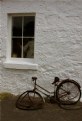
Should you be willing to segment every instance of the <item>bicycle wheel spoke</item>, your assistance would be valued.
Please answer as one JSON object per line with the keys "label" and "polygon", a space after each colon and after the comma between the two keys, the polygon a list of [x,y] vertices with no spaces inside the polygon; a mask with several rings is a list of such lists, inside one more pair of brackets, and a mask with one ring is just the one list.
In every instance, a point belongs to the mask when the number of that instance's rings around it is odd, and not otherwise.
{"label": "bicycle wheel spoke", "polygon": [[42,96],[38,93],[33,91],[27,91],[27,94],[26,92],[19,96],[19,97],[16,103],[17,108],[23,109],[27,110],[26,109],[32,110],[42,108],[42,106],[44,103]]}
{"label": "bicycle wheel spoke", "polygon": [[56,93],[58,101],[63,104],[73,104],[79,101],[81,94],[81,93],[80,89],[74,81],[70,80],[69,81],[65,81],[60,84],[57,89]]}

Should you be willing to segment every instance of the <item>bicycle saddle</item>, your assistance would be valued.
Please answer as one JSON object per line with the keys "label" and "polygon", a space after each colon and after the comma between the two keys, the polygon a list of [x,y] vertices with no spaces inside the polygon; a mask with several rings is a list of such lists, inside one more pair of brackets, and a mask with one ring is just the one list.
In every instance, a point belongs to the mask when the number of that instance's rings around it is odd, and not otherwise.
{"label": "bicycle saddle", "polygon": [[32,77],[33,82],[35,80],[37,80],[37,77]]}

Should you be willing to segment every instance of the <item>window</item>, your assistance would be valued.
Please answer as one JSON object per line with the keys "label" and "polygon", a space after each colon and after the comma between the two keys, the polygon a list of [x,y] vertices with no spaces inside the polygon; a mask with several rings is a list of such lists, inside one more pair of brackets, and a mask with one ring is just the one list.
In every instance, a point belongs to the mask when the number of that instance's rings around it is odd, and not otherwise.
{"label": "window", "polygon": [[38,64],[35,64],[34,54],[34,50],[35,36],[35,14],[33,13],[34,14],[30,13],[32,14],[12,14],[14,15],[10,14],[8,16],[8,32],[7,49],[7,57],[5,62],[4,63],[4,67],[8,68],[23,69],[30,69],[37,70],[38,68]]}
{"label": "window", "polygon": [[11,57],[16,58],[34,58],[34,34],[35,20],[35,16],[12,16],[12,35],[10,36],[12,36],[11,40],[12,38],[11,47]]}

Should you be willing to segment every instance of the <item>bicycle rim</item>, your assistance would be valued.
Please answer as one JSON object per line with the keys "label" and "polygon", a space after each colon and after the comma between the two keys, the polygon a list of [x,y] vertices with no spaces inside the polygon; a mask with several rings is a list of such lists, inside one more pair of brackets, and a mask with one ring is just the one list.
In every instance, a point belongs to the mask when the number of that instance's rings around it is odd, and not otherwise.
{"label": "bicycle rim", "polygon": [[16,103],[16,107],[20,109],[26,110],[30,110],[39,109],[43,107],[44,101],[42,97],[38,92],[32,91],[27,91],[25,92],[19,96],[19,97]]}
{"label": "bicycle rim", "polygon": [[57,88],[56,95],[57,100],[60,104],[67,105],[71,105],[77,103],[80,99],[81,95],[81,91],[78,84],[76,82],[72,80],[67,80],[65,81],[64,81],[61,83],[60,84]]}
{"label": "bicycle rim", "polygon": [[18,98],[16,102],[16,107],[20,109],[25,109],[30,108],[30,103],[28,95],[28,91],[27,91],[23,93],[18,97]]}

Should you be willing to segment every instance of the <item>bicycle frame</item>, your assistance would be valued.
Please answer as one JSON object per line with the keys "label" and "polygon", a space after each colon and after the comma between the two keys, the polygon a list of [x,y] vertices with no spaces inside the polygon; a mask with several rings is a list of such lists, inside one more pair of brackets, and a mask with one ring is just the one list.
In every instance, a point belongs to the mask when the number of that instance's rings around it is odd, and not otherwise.
{"label": "bicycle frame", "polygon": [[[54,92],[51,92],[46,89],[45,89],[37,84],[35,85],[41,89],[36,88],[36,90],[37,90],[43,94],[48,97],[51,97],[52,94],[54,94]],[[44,92],[43,93],[43,91],[44,91]]]}
{"label": "bicycle frame", "polygon": [[[45,96],[50,97],[53,95],[54,97],[55,93],[55,88],[53,92],[51,92],[41,86],[36,83],[36,80],[32,80],[34,81],[34,87],[33,91],[36,92],[34,91],[38,91],[45,95]],[[55,87],[57,86],[56,84]]]}

